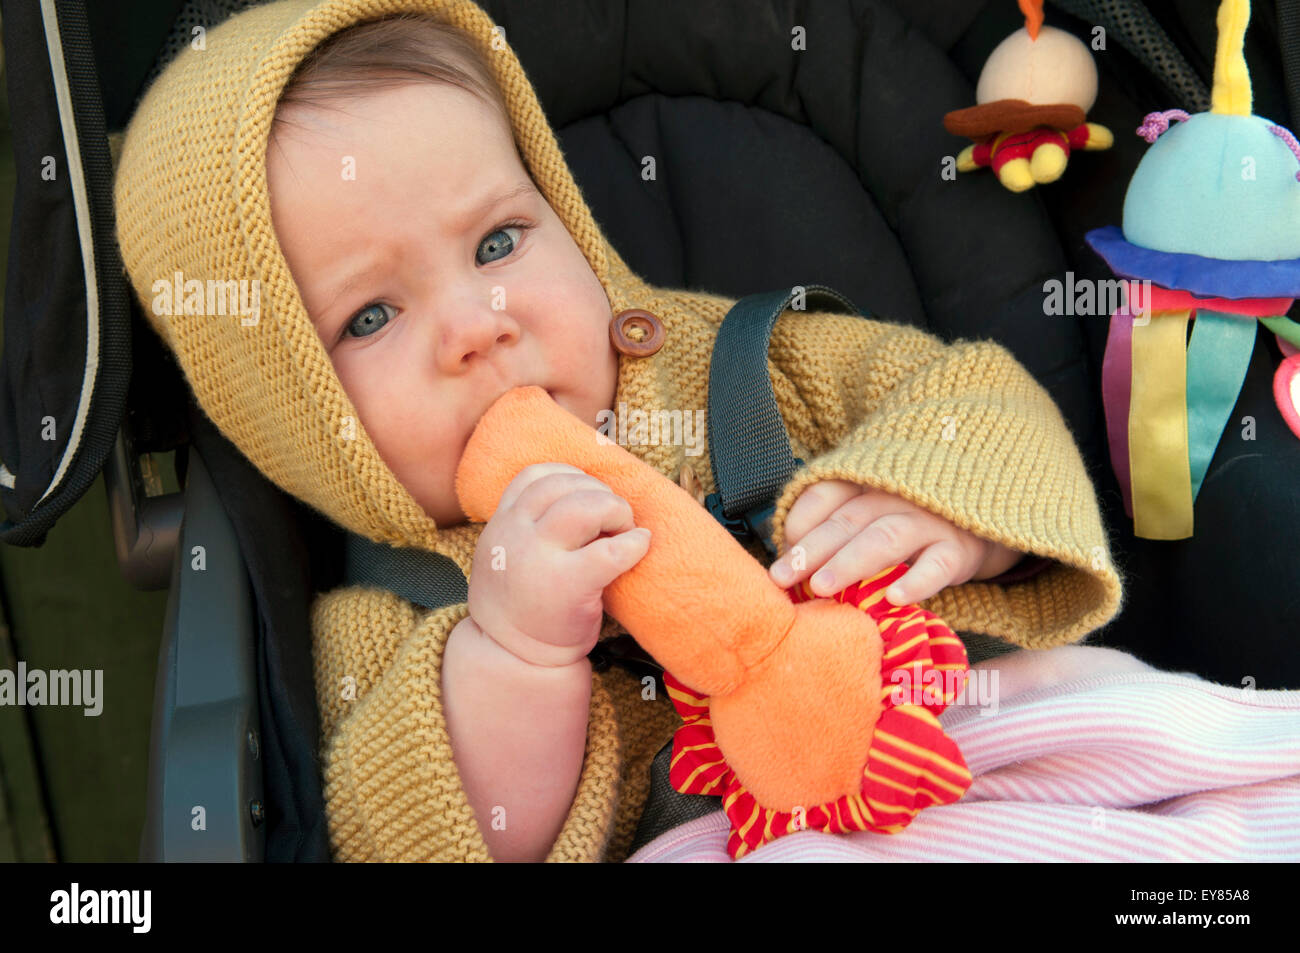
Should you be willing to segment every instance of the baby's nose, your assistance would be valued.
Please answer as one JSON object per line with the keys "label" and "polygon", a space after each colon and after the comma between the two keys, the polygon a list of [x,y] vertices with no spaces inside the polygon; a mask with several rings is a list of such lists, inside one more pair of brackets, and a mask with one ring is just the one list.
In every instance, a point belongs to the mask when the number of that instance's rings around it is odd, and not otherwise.
{"label": "baby's nose", "polygon": [[462,373],[477,360],[491,360],[494,352],[498,347],[509,346],[518,339],[518,328],[505,312],[488,312],[462,313],[449,321],[449,326],[439,335],[435,332],[435,345],[438,349],[438,360],[445,372],[451,374]]}

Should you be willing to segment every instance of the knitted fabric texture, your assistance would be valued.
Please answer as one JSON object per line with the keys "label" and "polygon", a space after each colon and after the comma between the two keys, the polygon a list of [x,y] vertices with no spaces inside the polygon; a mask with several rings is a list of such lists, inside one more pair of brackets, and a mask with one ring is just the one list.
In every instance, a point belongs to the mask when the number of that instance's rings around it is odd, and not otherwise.
{"label": "knitted fabric texture", "polygon": [[[425,13],[463,29],[479,47],[502,88],[524,162],[607,292],[611,314],[637,307],[659,316],[668,340],[652,358],[620,358],[614,406],[643,411],[706,409],[712,344],[732,298],[650,286],[631,272],[600,230],[584,201],[520,62],[483,10],[468,0],[289,0],[247,10],[208,32],[205,51],[185,50],[147,91],[126,133],[115,183],[119,243],[132,284],[153,327],[174,353],[201,409],[265,476],[339,525],[374,540],[443,553],[469,574],[481,523],[439,529],[380,458],[309,319],[271,225],[265,158],[274,105],[296,64],[326,37],[356,23],[399,12]],[[947,589],[922,603],[955,630],[994,635],[1028,649],[1077,641],[1117,614],[1123,597],[1092,486],[1065,422],[1051,398],[1005,348],[991,341],[945,342],[908,326],[835,314],[786,312],[773,328],[768,369],[795,454],[807,460],[778,498],[773,525],[780,545],[786,516],[799,493],[818,480],[845,479],[893,492],[983,537],[1054,561],[1033,579],[1008,585],[972,582]],[[456,769],[441,703],[440,667],[448,633],[468,612],[465,604],[428,612],[380,590],[352,586],[320,595],[311,609],[325,804],[335,860],[491,860]],[[680,723],[667,696],[643,700],[641,683],[620,668],[594,674],[588,740],[577,796],[548,861],[619,861],[627,855],[648,790],[650,761]],[[154,281],[260,281],[260,310],[255,323],[240,315],[158,315],[152,308]],[[627,449],[671,480],[689,465],[707,493],[715,490],[707,439],[702,456],[667,442],[629,442]],[[602,639],[622,631],[607,615]]]}

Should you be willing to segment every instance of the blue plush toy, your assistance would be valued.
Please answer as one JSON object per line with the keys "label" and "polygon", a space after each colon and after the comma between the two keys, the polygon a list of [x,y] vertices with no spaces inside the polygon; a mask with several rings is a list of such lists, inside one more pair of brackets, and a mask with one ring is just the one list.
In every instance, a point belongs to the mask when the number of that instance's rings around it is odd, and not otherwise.
{"label": "blue plush toy", "polygon": [[[1224,0],[1220,7],[1211,111],[1192,115],[1177,109],[1148,115],[1137,132],[1153,145],[1135,171],[1126,195],[1122,229],[1111,226],[1088,233],[1087,241],[1118,276],[1141,280],[1148,291],[1125,302],[1112,317],[1103,368],[1103,392],[1112,462],[1138,537],[1172,540],[1192,536],[1194,501],[1239,394],[1253,350],[1258,322],[1274,333],[1287,356],[1275,378],[1274,392],[1280,411],[1293,431],[1300,437],[1300,325],[1284,316],[1300,293],[1300,144],[1289,130],[1251,112],[1252,96],[1243,50],[1250,10],[1248,0]],[[1190,343],[1186,327],[1194,319]]]}

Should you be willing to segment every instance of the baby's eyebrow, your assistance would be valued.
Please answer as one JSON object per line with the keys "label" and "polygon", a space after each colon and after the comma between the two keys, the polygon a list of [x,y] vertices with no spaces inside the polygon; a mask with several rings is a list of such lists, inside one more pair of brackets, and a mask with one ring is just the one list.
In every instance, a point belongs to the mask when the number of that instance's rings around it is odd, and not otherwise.
{"label": "baby's eyebrow", "polygon": [[523,181],[505,192],[487,198],[475,206],[467,210],[457,221],[457,231],[463,231],[468,228],[494,208],[510,200],[529,193],[535,193],[536,189],[531,181]]}
{"label": "baby's eyebrow", "polygon": [[352,274],[339,285],[328,305],[315,315],[314,320],[322,317],[331,311],[335,304],[351,292],[371,278],[378,269],[378,263],[374,263]]}

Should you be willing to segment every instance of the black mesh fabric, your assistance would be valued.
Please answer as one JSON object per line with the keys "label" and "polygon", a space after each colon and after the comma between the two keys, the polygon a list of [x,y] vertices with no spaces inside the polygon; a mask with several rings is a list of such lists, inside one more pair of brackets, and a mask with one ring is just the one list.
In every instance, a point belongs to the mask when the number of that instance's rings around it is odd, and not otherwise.
{"label": "black mesh fabric", "polygon": [[1190,112],[1208,110],[1210,102],[1209,89],[1159,23],[1144,5],[1127,0],[1052,0],[1052,4],[1089,23],[1101,26],[1164,83],[1177,100],[1178,106]]}

